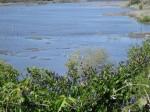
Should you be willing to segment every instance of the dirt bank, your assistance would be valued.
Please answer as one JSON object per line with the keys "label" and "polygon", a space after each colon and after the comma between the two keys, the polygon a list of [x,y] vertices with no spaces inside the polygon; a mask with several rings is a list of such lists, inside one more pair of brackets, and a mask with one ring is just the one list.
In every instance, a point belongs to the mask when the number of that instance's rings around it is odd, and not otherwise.
{"label": "dirt bank", "polygon": [[15,4],[16,3],[0,3],[0,7],[3,6],[7,6]]}
{"label": "dirt bank", "polygon": [[[104,14],[104,15],[111,16],[129,16],[134,18],[138,20],[146,16],[146,17],[150,17],[150,2],[144,4],[143,2],[139,3],[140,4],[129,5],[129,2],[123,2],[123,3],[115,5],[109,5],[112,6],[117,6],[127,8],[131,8],[135,10],[128,12],[111,13]],[[150,24],[150,20],[149,22],[145,22],[145,24]]]}

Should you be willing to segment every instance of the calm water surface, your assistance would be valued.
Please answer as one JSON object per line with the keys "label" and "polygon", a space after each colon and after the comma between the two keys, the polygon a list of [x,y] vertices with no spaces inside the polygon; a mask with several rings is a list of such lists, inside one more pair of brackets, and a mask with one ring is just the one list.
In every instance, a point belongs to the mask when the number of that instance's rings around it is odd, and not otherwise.
{"label": "calm water surface", "polygon": [[[62,75],[64,75],[67,69],[65,66],[69,56],[73,51],[80,49],[84,49],[91,48],[95,49],[100,48],[104,48],[109,55],[110,59],[112,59],[116,63],[122,60],[126,60],[127,56],[126,52],[131,44],[141,43],[142,39],[132,39],[128,37],[128,34],[132,32],[141,32],[141,24],[137,22],[132,18],[125,16],[105,16],[104,14],[110,13],[121,12],[127,12],[131,10],[123,8],[111,6],[99,7],[95,7],[92,5],[97,3],[102,4],[106,4],[107,2],[87,2],[83,3],[49,4],[44,5],[34,6],[28,6],[21,4],[10,6],[0,7],[0,50],[6,51],[4,54],[0,53],[0,59],[6,60],[7,62],[11,64],[18,69],[21,70],[26,67],[31,66],[44,67],[51,70],[55,70]],[[150,31],[150,26],[142,25],[143,32],[147,32]]]}

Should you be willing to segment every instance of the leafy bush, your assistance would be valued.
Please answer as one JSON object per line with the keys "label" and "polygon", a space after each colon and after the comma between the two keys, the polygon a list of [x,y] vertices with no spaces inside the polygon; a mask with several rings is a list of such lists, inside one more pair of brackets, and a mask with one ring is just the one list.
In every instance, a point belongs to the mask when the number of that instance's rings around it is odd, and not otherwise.
{"label": "leafy bush", "polygon": [[104,49],[99,48],[94,50],[95,49],[91,50],[90,48],[85,50],[81,51],[83,50],[78,50],[72,53],[72,54],[69,60],[66,65],[67,66],[69,70],[74,66],[77,70],[77,74],[80,75],[84,74],[83,73],[82,67],[83,68],[87,68],[91,67],[95,69],[101,64],[107,63],[105,62],[108,61],[107,58],[108,57]]}
{"label": "leafy bush", "polygon": [[143,5],[141,3],[139,6],[140,11],[141,10],[143,9]]}
{"label": "leafy bush", "polygon": [[3,61],[0,61],[0,87],[4,84],[9,82],[13,82],[17,83],[18,81],[18,75],[19,75],[18,71],[14,69],[11,65],[6,64],[5,65]]}
{"label": "leafy bush", "polygon": [[150,22],[150,16],[144,16],[139,18],[138,17],[138,21],[143,23],[147,23]]}
{"label": "leafy bush", "polygon": [[[40,69],[33,67],[26,69],[27,73],[25,78],[19,81],[17,78],[18,72],[9,65],[2,63],[0,67],[0,82],[4,82],[0,86],[0,111],[7,112],[14,112],[12,111],[21,112],[35,112],[39,111],[50,112],[59,112],[63,111],[68,112],[72,111],[75,112],[83,112],[87,111],[92,112],[110,112],[123,111],[125,112],[130,110],[135,111],[141,111],[148,112],[150,109],[150,102],[149,98],[150,90],[150,78],[149,80],[150,72],[150,39],[144,41],[143,46],[132,46],[128,53],[129,55],[129,60],[125,62],[120,62],[120,66],[116,67],[110,64],[100,64],[99,68],[87,67],[83,67],[83,74],[78,76],[77,70],[75,65],[73,65],[69,68],[67,76],[60,76],[54,72],[49,71],[44,69]],[[4,76],[8,77],[10,79],[5,78]]]}

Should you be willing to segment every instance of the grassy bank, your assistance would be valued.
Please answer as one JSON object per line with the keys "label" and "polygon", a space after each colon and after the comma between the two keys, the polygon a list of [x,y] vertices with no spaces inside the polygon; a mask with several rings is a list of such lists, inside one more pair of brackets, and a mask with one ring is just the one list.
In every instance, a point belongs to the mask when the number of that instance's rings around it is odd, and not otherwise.
{"label": "grassy bank", "polygon": [[[104,14],[104,15],[111,16],[129,16],[134,18],[138,21],[145,24],[150,24],[150,0],[140,0],[142,1],[136,0],[129,0],[131,1],[120,3],[122,4],[107,4],[103,6],[116,6],[128,8],[134,9],[133,11],[127,12],[111,13]],[[132,1],[138,1],[136,2],[130,2]],[[98,5],[96,6],[100,6],[102,5]]]}
{"label": "grassy bank", "polygon": [[134,17],[135,18],[140,22],[147,24],[150,24],[150,0],[130,0],[123,5],[126,7],[128,7],[134,9],[136,10],[132,12],[130,12],[126,15],[128,15],[131,17]]}

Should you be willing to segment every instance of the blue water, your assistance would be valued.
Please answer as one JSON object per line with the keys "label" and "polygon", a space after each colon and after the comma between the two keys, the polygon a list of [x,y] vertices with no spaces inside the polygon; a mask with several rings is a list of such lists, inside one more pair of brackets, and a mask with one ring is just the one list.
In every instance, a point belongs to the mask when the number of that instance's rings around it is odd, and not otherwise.
{"label": "blue water", "polygon": [[[43,67],[57,72],[61,75],[64,75],[67,70],[65,64],[68,60],[68,56],[73,52],[79,49],[85,49],[90,48],[95,49],[100,48],[104,48],[108,54],[110,59],[115,63],[117,63],[121,60],[126,60],[127,56],[126,52],[129,48],[129,45],[138,43],[140,45],[143,39],[139,38],[137,39],[128,37],[128,34],[134,32],[141,33],[141,24],[134,19],[126,16],[105,16],[104,14],[110,13],[121,12],[127,12],[132,10],[124,8],[111,6],[99,7],[92,6],[95,4],[106,4],[109,2],[84,2],[82,3],[76,3],[54,4],[39,5],[33,6],[28,6],[24,4],[18,4],[10,6],[0,7],[0,50],[4,50],[8,52],[7,54],[0,54],[0,59],[5,60],[19,70],[23,70],[23,68],[30,66],[36,66],[41,68]],[[146,25],[142,25],[143,32],[150,32],[150,26]],[[118,2],[112,2],[115,3],[120,3]],[[35,38],[40,38],[39,40]]]}

